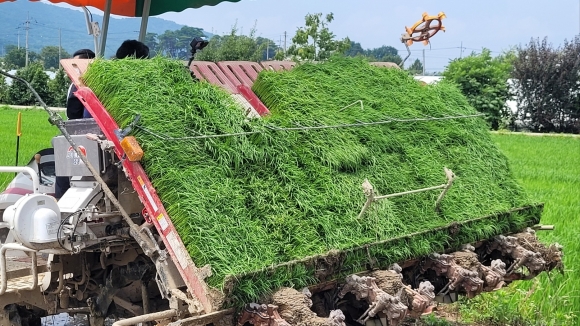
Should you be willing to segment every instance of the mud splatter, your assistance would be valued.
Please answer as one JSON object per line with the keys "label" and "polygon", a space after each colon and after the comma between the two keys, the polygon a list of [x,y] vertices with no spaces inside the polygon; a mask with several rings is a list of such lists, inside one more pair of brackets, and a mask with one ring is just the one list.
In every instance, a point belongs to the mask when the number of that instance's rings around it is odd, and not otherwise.
{"label": "mud splatter", "polygon": [[329,322],[328,318],[318,317],[307,305],[307,298],[303,293],[291,288],[283,288],[273,294],[272,299],[272,303],[278,306],[278,311],[281,317],[293,326],[328,326]]}

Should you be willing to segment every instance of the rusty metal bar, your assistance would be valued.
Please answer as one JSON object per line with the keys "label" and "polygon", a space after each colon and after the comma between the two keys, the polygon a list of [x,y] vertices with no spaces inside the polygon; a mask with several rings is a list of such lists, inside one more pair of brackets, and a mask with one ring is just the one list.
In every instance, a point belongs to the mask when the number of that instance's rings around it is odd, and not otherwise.
{"label": "rusty metal bar", "polygon": [[121,320],[116,322],[111,325],[113,326],[130,326],[135,325],[139,323],[154,321],[171,318],[177,316],[177,310],[172,309],[163,311],[130,318]]}
{"label": "rusty metal bar", "polygon": [[435,209],[438,210],[440,203],[453,183],[455,176],[451,170],[445,167],[444,166],[444,171],[446,175],[447,179],[447,183],[441,185],[425,188],[390,194],[381,196],[376,196],[372,184],[367,180],[364,181],[362,185],[363,191],[367,199],[357,218],[362,218],[365,212],[369,209],[373,202],[383,199],[398,197],[406,195],[418,193],[440,189],[443,189],[437,200],[435,205]]}
{"label": "rusty metal bar", "polygon": [[7,272],[6,259],[5,255],[7,250],[19,250],[29,252],[33,252],[32,258],[32,262],[31,271],[33,279],[32,284],[30,290],[34,290],[38,285],[37,261],[36,250],[31,249],[16,243],[9,243],[3,244],[0,248],[0,295],[6,294],[8,280],[7,279]]}

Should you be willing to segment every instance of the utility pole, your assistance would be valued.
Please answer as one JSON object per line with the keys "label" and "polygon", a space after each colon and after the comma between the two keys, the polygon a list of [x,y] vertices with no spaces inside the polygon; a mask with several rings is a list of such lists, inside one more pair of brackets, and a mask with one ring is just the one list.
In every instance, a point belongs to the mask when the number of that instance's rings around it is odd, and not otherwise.
{"label": "utility pole", "polygon": [[29,66],[28,65],[29,59],[28,42],[29,28],[30,30],[29,24],[30,26],[29,12],[27,12],[27,19],[25,23],[26,25],[25,29],[26,31],[26,50],[25,63],[25,67]]}
{"label": "utility pole", "polygon": [[284,35],[284,53],[286,56],[287,42],[286,44],[287,40],[287,33],[285,30]]}
{"label": "utility pole", "polygon": [[62,49],[61,40],[61,28],[59,28],[59,47],[58,62],[60,66],[61,54],[61,47]]}
{"label": "utility pole", "polygon": [[266,60],[269,60],[269,38],[267,41],[267,51]]}
{"label": "utility pole", "polygon": [[462,58],[463,48],[462,44],[464,43],[462,42],[461,41],[460,54],[460,60]]}
{"label": "utility pole", "polygon": [[18,42],[18,51],[20,48],[20,36],[19,29],[17,30]]}
{"label": "utility pole", "polygon": [[423,73],[422,73],[424,77],[425,75],[425,49],[423,49]]}

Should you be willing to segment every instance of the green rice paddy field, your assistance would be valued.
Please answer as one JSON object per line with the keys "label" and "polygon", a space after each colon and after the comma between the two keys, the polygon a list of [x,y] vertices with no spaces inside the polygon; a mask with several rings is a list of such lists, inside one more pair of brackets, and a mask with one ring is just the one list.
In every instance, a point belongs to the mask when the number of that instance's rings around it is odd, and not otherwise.
{"label": "green rice paddy field", "polygon": [[518,134],[495,134],[491,137],[508,158],[514,175],[520,183],[534,199],[546,203],[541,223],[555,225],[555,231],[539,231],[539,237],[546,243],[558,242],[564,246],[565,276],[555,272],[549,277],[544,274],[532,281],[522,282],[502,292],[484,295],[476,299],[470,310],[481,317],[496,324],[545,325],[580,325],[580,319],[580,237],[580,137],[538,136],[529,136]]}
{"label": "green rice paddy field", "polygon": [[[22,134],[20,138],[19,163],[18,165],[22,166],[26,165],[38,150],[51,147],[51,138],[59,133],[58,129],[48,122],[48,115],[44,110],[34,109],[18,110],[12,109],[6,106],[0,106],[0,166],[13,166],[16,161],[16,129],[18,112],[22,112]],[[0,173],[0,189],[4,189],[7,184],[11,181],[13,174],[5,173]]]}
{"label": "green rice paddy field", "polygon": [[[514,324],[513,314],[521,316],[524,325],[528,324],[549,325],[577,325],[580,312],[580,231],[580,138],[552,136],[530,136],[519,134],[495,134],[491,137],[508,158],[514,175],[534,199],[545,203],[545,208],[541,223],[555,225],[555,231],[544,231],[538,235],[544,242],[558,242],[564,246],[565,254],[564,260],[566,269],[565,276],[555,273],[550,276],[544,275],[533,281],[523,282],[498,293],[486,294],[466,304],[468,311],[464,316],[480,323],[485,320],[499,324]],[[22,110],[22,129],[20,159],[20,165],[25,165],[37,150],[50,146],[50,139],[59,131],[48,123],[46,113],[41,110]],[[16,129],[17,110],[0,107],[0,165],[13,165],[15,161]],[[0,190],[10,181],[10,174],[0,174]]]}

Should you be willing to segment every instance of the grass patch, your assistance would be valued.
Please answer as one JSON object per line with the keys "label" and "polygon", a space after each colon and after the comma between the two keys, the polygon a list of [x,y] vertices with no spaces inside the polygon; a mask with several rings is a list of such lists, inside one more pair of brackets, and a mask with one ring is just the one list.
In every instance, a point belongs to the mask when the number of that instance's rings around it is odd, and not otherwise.
{"label": "grass patch", "polygon": [[463,314],[473,320],[514,324],[515,319],[527,321],[526,325],[578,325],[580,312],[580,259],[576,253],[580,252],[580,171],[580,138],[545,136],[529,136],[517,134],[496,134],[491,137],[508,157],[515,176],[535,200],[545,202],[545,208],[541,223],[555,225],[555,231],[538,233],[541,240],[546,243],[558,242],[564,246],[564,262],[566,271],[564,276],[554,272],[550,277],[544,273],[532,281],[516,283],[509,288],[497,293],[487,294],[465,303],[466,308]]}
{"label": "grass patch", "polygon": [[[507,160],[492,142],[482,118],[385,124],[366,128],[343,128],[304,132],[273,132],[271,126],[286,127],[326,125],[377,121],[389,118],[402,119],[472,114],[477,113],[454,86],[444,83],[423,87],[403,71],[373,67],[359,59],[338,59],[322,64],[304,64],[289,72],[263,72],[254,86],[255,91],[272,111],[271,117],[248,121],[228,94],[206,82],[194,83],[180,62],[157,57],[150,60],[97,60],[83,77],[120,125],[125,125],[140,113],[142,126],[135,133],[145,151],[144,166],[193,259],[198,265],[211,264],[213,271],[208,283],[225,291],[235,303],[253,300],[281,286],[305,286],[336,275],[317,275],[317,265],[308,258],[338,250],[336,255],[324,258],[339,260],[337,275],[364,270],[371,261],[378,267],[388,262],[424,254],[457,244],[516,230],[539,220],[541,206],[535,206],[508,214],[511,209],[533,204],[509,172]],[[360,219],[356,218],[364,202],[361,185],[366,177],[382,195],[445,183],[443,166],[453,169],[458,178],[442,204],[440,214],[433,209],[438,192],[416,194],[377,203]],[[251,135],[187,141],[161,139],[144,129],[173,138],[248,132],[259,132]],[[462,222],[484,216],[491,217],[466,223],[458,236],[443,228],[453,222]],[[358,100],[364,100],[365,108],[342,108]],[[429,232],[441,226],[441,231]]]}
{"label": "grass patch", "polygon": [[[16,129],[18,112],[22,112],[22,134],[20,138],[19,166],[23,166],[27,164],[39,150],[52,147],[50,142],[53,137],[59,134],[59,130],[48,122],[48,115],[44,110],[32,109],[17,110],[6,106],[0,106],[0,123],[3,125],[0,128],[0,166],[14,166],[16,162]],[[12,179],[14,175],[9,173],[0,173],[0,190],[3,190]]]}

